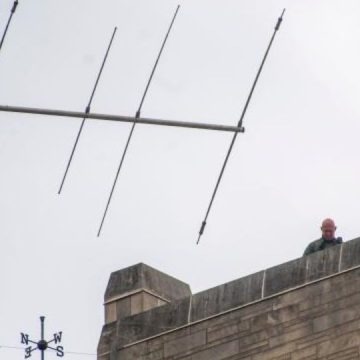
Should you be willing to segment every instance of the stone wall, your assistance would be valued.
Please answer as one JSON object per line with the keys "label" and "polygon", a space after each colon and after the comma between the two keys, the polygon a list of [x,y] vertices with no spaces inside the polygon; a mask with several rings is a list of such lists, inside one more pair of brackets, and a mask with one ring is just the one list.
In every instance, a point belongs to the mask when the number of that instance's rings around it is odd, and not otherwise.
{"label": "stone wall", "polygon": [[[268,360],[324,359],[343,360],[360,359],[360,239],[356,239],[338,246],[274,267],[196,294],[173,300],[169,304],[157,307],[147,311],[123,318],[104,327],[98,350],[98,360],[128,360],[132,359],[151,360],[167,359],[200,360],[240,359],[253,360],[261,359]],[[112,327],[111,336],[105,337],[108,326]]]}

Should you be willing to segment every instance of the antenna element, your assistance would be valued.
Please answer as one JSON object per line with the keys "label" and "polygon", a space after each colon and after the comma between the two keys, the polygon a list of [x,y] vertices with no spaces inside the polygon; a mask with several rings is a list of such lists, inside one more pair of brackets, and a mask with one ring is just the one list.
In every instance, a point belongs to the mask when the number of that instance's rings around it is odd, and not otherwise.
{"label": "antenna element", "polygon": [[107,214],[108,210],[114,191],[125,157],[133,134],[137,122],[136,120],[140,118],[141,110],[148,91],[150,85],[154,74],[156,70],[159,61],[167,40],[180,7],[180,5],[178,5],[175,12],[169,27],[166,35],[164,39],[156,60],[149,78],[142,97],[137,111],[135,117],[135,121],[132,126],[120,161],[112,187],[101,222],[98,232],[97,236],[99,237]]}
{"label": "antenna element", "polygon": [[0,52],[3,45],[7,32],[11,22],[13,16],[15,12],[18,5],[18,0],[15,0],[12,7],[8,21],[3,33],[0,43]]}
{"label": "antenna element", "polygon": [[[285,12],[285,8],[281,15],[278,19],[272,36],[260,66],[257,73],[249,94],[244,107],[241,114],[240,119],[238,123],[238,127],[242,127],[244,118],[251,99],[256,86],[258,80],[261,73],[269,52],[273,42],[276,34],[280,27]],[[197,241],[199,245],[200,239],[204,232],[209,214],[219,186],[226,166],[238,134],[239,133],[235,132],[232,139],[219,175],[208,206],[205,217],[201,225]]]}
{"label": "antenna element", "polygon": [[88,114],[90,113],[90,109],[93,98],[99,82],[102,72],[108,56],[111,46],[117,30],[117,27],[115,27],[109,44],[105,55],[100,69],[95,83],[93,89],[87,106],[85,110],[85,116],[84,116],[79,129],[68,161],[65,172],[62,179],[60,187],[58,191],[58,194],[60,194],[64,185],[74,154],[81,134]]}

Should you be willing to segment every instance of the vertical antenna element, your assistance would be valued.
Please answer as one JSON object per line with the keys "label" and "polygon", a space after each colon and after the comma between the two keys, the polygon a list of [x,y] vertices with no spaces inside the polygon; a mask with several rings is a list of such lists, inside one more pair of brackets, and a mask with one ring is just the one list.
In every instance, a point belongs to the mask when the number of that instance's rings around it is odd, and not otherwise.
{"label": "vertical antenna element", "polygon": [[[142,107],[155,72],[159,61],[168,38],[180,7],[180,5],[178,5],[174,14],[171,22],[159,52],[151,73],[146,86],[142,97],[137,111],[134,119],[139,119],[141,114]],[[132,126],[124,149],[121,158],[115,177],[113,183],[103,215],[97,236],[99,237],[107,214],[108,210],[114,191],[125,157],[136,125],[136,120]]]}
{"label": "vertical antenna element", "polygon": [[[243,121],[255,88],[271,47],[277,32],[279,29],[285,12],[284,8],[281,15],[278,19],[272,36],[260,66],[257,73],[249,94],[244,107],[242,111],[238,124],[239,128],[243,126]],[[234,134],[228,150],[223,164],[219,175],[208,206],[205,217],[201,225],[197,242],[199,244],[200,239],[204,232],[209,214],[219,186],[226,166],[238,134],[237,132]]]}
{"label": "vertical antenna element", "polygon": [[15,12],[18,5],[18,0],[14,1],[10,14],[8,21],[3,33],[0,44],[0,52],[3,45],[7,32],[11,22],[13,16]]}
{"label": "vertical antenna element", "polygon": [[[87,106],[85,110],[85,114],[88,114],[90,111],[91,104],[97,88],[101,75],[105,65],[106,61],[116,33],[117,29],[117,27],[115,27],[110,40],[105,56],[104,56],[102,64],[98,74]],[[58,194],[60,194],[64,185],[72,160],[78,144],[79,139],[81,134],[87,117],[85,115],[84,118],[83,118],[79,129],[72,149],[66,168],[65,172],[62,179],[60,187],[58,191]]]}

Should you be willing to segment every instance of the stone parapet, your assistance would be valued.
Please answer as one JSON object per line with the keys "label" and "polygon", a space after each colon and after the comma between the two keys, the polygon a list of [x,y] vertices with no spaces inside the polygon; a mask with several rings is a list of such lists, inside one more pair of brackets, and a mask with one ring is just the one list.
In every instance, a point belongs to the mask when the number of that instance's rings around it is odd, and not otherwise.
{"label": "stone parapet", "polygon": [[[259,336],[263,336],[264,347],[269,348],[269,336],[276,336],[262,332],[263,317],[266,324],[273,322],[278,325],[282,320],[291,321],[291,316],[298,317],[302,303],[294,301],[293,295],[306,300],[306,293],[314,303],[324,301],[321,294],[336,283],[351,286],[347,281],[351,278],[355,281],[360,275],[360,238],[337,246],[297,259],[230,282],[193,295],[188,295],[147,311],[125,317],[116,322],[110,346],[106,352],[104,347],[98,349],[98,355],[107,354],[108,357],[98,357],[99,360],[138,359],[129,355],[146,345],[143,355],[149,352],[149,344],[161,343],[161,354],[156,359],[172,359],[177,352],[186,354],[187,349],[203,349],[202,353],[190,359],[221,359],[224,357],[209,356],[207,347],[209,342],[214,345],[219,338],[229,337],[227,342],[217,349],[217,353],[239,354],[239,338],[241,331],[250,331],[252,335],[247,339],[249,347],[252,341],[257,347],[261,346],[253,332],[260,331]],[[326,317],[332,315],[324,313],[325,318],[302,326],[320,329],[322,321],[327,322]],[[246,318],[246,312],[255,312],[260,314],[250,325]],[[294,327],[287,330],[295,331],[294,336],[299,332],[311,330],[298,330]],[[223,323],[223,328],[217,328],[217,322]],[[355,317],[356,310],[352,310],[350,317]],[[286,338],[292,336],[283,334],[283,338]],[[330,292],[329,297],[337,295]],[[280,337],[276,341],[283,342]],[[239,323],[239,316],[243,319]],[[293,359],[285,357],[283,359]]]}

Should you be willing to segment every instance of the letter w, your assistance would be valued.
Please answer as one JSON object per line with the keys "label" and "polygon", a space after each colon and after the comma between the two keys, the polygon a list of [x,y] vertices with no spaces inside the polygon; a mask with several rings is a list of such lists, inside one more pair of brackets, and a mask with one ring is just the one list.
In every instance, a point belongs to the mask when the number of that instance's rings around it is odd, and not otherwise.
{"label": "letter w", "polygon": [[62,332],[60,332],[55,334],[54,333],[54,338],[55,344],[60,343],[62,338]]}

